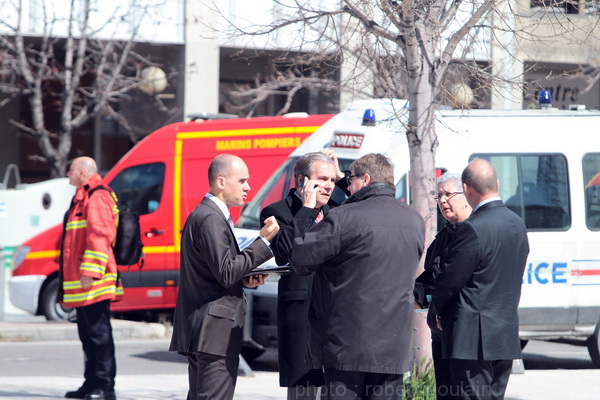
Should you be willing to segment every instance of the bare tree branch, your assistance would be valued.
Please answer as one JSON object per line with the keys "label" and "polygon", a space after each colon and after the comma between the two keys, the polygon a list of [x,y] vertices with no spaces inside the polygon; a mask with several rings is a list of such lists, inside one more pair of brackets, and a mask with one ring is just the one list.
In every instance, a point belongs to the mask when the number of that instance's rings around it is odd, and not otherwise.
{"label": "bare tree branch", "polygon": [[[142,20],[153,5],[139,5],[134,1],[126,3],[132,8],[127,10],[120,6],[108,14],[107,20],[99,21],[93,15],[101,5],[97,0],[70,0],[63,16],[50,6],[49,0],[39,0],[40,19],[36,21],[40,38],[25,37],[23,23],[26,19],[21,1],[3,2],[4,8],[11,6],[17,18],[0,22],[8,33],[0,33],[0,93],[10,95],[0,101],[0,107],[5,106],[12,99],[23,96],[28,100],[31,112],[31,121],[11,121],[12,125],[24,133],[36,139],[45,160],[52,166],[52,176],[64,176],[64,171],[71,146],[71,138],[73,131],[80,128],[97,115],[106,110],[111,110],[110,115],[133,136],[141,131],[127,123],[122,115],[118,117],[111,104],[129,100],[131,91],[138,89],[142,83],[141,70],[152,62],[134,50],[134,46]],[[100,39],[95,36],[111,27],[116,31],[122,23],[129,23],[130,36],[124,40]],[[48,125],[48,117],[51,113],[58,117],[59,126]],[[163,112],[168,110],[162,101],[153,99],[153,103]],[[54,33],[59,25],[65,29],[58,38]]]}

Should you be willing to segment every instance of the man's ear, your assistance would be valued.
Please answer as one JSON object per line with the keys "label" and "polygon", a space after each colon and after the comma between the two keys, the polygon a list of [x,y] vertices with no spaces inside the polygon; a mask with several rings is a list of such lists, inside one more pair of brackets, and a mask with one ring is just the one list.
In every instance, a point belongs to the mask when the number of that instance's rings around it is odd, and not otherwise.
{"label": "man's ear", "polygon": [[371,180],[371,178],[369,174],[367,173],[365,173],[363,177],[366,185],[369,185]]}
{"label": "man's ear", "polygon": [[470,191],[471,191],[470,187],[465,183],[462,184],[463,190],[463,192],[465,196],[466,196],[470,195]]}
{"label": "man's ear", "polygon": [[218,176],[216,180],[216,185],[220,190],[224,189],[226,178],[222,176]]}

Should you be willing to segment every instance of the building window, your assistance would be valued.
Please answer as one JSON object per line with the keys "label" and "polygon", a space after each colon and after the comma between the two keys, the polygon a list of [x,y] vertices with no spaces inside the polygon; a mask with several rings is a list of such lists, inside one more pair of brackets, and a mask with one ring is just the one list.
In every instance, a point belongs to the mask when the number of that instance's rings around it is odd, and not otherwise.
{"label": "building window", "polygon": [[600,0],[531,0],[530,7],[533,9],[543,10],[547,12],[561,12],[567,14],[575,14],[596,15],[600,14]]}

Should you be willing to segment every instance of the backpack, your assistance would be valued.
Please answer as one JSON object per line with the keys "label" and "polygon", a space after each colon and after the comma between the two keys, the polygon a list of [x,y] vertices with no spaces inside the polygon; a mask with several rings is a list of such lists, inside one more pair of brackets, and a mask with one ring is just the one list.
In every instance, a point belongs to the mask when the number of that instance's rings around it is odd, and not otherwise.
{"label": "backpack", "polygon": [[137,264],[141,270],[144,264],[143,253],[143,244],[141,240],[141,231],[140,227],[139,216],[136,212],[126,205],[118,203],[116,196],[112,190],[103,186],[99,186],[89,191],[88,196],[91,196],[96,190],[101,189],[110,192],[118,207],[117,226],[117,230],[115,240],[112,246],[117,265],[126,266]]}

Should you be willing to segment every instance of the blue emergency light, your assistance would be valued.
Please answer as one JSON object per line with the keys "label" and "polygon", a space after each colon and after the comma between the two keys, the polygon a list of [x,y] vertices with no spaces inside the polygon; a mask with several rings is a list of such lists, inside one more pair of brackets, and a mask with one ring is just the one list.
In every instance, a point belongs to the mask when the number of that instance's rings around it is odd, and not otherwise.
{"label": "blue emergency light", "polygon": [[548,90],[541,90],[539,94],[538,99],[538,103],[541,108],[550,108],[552,105],[552,96],[550,91]]}
{"label": "blue emergency light", "polygon": [[366,109],[363,115],[362,124],[364,126],[375,126],[376,124],[376,120],[375,113],[373,109]]}

